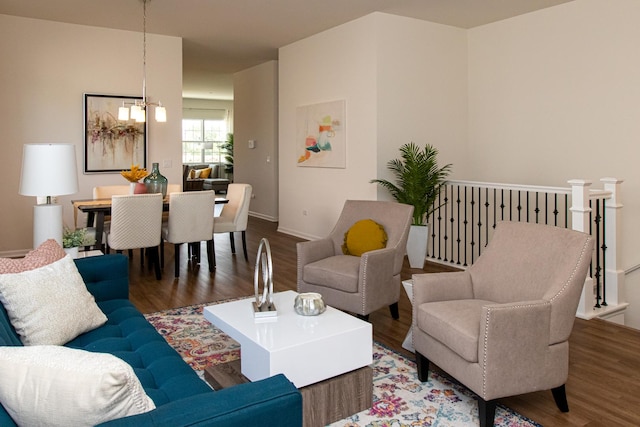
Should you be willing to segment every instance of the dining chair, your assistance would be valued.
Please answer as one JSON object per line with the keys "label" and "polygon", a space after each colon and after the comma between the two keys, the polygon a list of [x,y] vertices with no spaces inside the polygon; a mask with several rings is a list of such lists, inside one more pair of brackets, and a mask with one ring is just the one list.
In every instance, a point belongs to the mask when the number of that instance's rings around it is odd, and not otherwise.
{"label": "dining chair", "polygon": [[[172,192],[169,201],[169,212],[168,221],[162,225],[163,240],[174,244],[175,254],[175,277],[178,278],[180,273],[180,246],[184,243],[198,245],[193,257],[199,262],[200,255],[199,246],[201,241],[206,241],[209,271],[213,272],[215,265],[215,255],[213,249],[213,239],[215,195],[215,191],[201,191],[197,192]],[[164,241],[161,245],[161,264],[164,265]]]}
{"label": "dining chair", "polygon": [[151,194],[117,195],[112,196],[111,219],[111,224],[106,233],[106,252],[109,253],[110,249],[114,249],[118,252],[135,248],[146,249],[154,266],[157,280],[161,278],[159,253],[158,249],[161,244],[163,200],[161,193]]}
{"label": "dining chair", "polygon": [[105,199],[109,199],[115,195],[128,195],[130,191],[130,185],[111,185],[107,186],[99,186],[93,187],[93,200]]}
{"label": "dining chair", "polygon": [[180,184],[168,184],[167,189],[167,195],[169,196],[172,194],[170,193],[175,193],[182,192],[182,189]]}
{"label": "dining chair", "polygon": [[[110,199],[114,195],[128,195],[130,190],[130,185],[109,185],[107,186],[99,186],[93,187],[92,194],[94,200]],[[90,226],[86,228],[86,234],[89,236],[93,236],[97,241],[96,231],[96,227]],[[105,232],[100,240],[104,242],[106,240],[104,236],[106,231],[110,225],[110,215],[106,215],[104,222]],[[95,247],[99,250],[105,250],[101,247]],[[85,247],[85,250],[89,250],[89,247]]]}
{"label": "dining chair", "polygon": [[248,260],[246,244],[246,232],[248,221],[249,206],[251,200],[252,188],[251,184],[233,183],[228,186],[226,197],[229,201],[224,207],[219,217],[217,217],[214,223],[214,234],[219,233],[229,233],[231,249],[232,253],[235,254],[235,243],[234,232],[242,232],[242,241],[245,260]]}

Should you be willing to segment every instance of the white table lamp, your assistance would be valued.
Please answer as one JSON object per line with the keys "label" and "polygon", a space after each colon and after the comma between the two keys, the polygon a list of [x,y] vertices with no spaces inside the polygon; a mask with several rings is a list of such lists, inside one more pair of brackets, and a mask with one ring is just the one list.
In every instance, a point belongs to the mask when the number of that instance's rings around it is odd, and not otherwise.
{"label": "white table lamp", "polygon": [[35,248],[48,239],[53,238],[62,246],[63,221],[61,204],[51,204],[51,197],[72,194],[78,192],[78,186],[75,145],[71,144],[24,144],[23,158],[19,194],[27,196],[46,197],[46,204],[34,205],[34,229],[33,244]]}

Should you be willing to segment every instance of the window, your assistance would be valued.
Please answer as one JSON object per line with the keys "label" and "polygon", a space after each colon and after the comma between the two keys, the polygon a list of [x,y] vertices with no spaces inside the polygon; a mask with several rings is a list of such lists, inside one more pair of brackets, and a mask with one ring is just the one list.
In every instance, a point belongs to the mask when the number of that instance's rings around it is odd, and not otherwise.
{"label": "window", "polygon": [[225,163],[224,153],[220,146],[227,140],[228,127],[226,118],[187,118],[182,120],[182,125],[183,163]]}

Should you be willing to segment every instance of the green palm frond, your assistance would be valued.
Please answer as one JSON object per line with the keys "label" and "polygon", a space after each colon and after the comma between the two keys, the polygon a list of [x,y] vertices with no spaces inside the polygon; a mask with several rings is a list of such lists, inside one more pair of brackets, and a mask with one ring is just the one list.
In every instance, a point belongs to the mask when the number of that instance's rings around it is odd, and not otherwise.
{"label": "green palm frond", "polygon": [[437,161],[438,149],[428,144],[422,149],[413,142],[404,145],[400,148],[401,159],[390,160],[387,164],[387,168],[393,173],[396,179],[395,183],[386,180],[376,179],[369,181],[373,183],[377,183],[390,192],[396,201],[414,206],[413,225],[424,225],[427,217],[432,211],[432,207],[438,195],[441,188],[450,172],[451,163],[439,168]]}

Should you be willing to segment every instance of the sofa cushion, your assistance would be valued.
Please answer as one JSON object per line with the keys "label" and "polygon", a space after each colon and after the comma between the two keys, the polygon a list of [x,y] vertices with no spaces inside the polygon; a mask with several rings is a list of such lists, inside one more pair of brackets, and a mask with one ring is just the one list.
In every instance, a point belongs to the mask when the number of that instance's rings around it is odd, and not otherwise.
{"label": "sofa cushion", "polygon": [[330,257],[308,264],[303,267],[303,280],[306,282],[328,287],[346,292],[354,293],[358,291],[358,279],[360,263],[360,258],[349,255],[338,255]]}
{"label": "sofa cushion", "polygon": [[[483,306],[494,303],[490,301],[469,299],[467,300],[440,301],[421,304],[416,312],[416,323],[418,328],[439,341],[469,362],[473,363],[478,362],[478,351],[481,315]],[[457,328],[452,328],[453,324]]]}
{"label": "sofa cushion", "polygon": [[211,174],[212,170],[211,168],[204,168],[206,169],[199,170],[199,178],[204,179],[209,178],[210,174]]}
{"label": "sofa cushion", "polygon": [[41,345],[46,344],[61,345],[83,333],[98,327],[106,322],[107,318],[97,306],[93,296],[89,293],[72,259],[68,255],[60,260],[40,268],[23,272],[0,275],[0,299],[9,317],[10,322],[15,329],[24,345]]}
{"label": "sofa cushion", "polygon": [[209,168],[197,169],[191,169],[188,179],[204,179],[208,178],[211,174],[212,170],[212,168],[208,167]]}
{"label": "sofa cushion", "polygon": [[15,273],[31,270],[47,265],[64,258],[66,254],[62,247],[53,239],[48,239],[35,249],[29,252],[22,258],[13,259],[11,258],[0,258],[0,274]]}
{"label": "sofa cushion", "polygon": [[388,238],[383,226],[370,219],[360,220],[353,224],[345,234],[342,248],[344,255],[349,255],[360,256],[364,253],[369,251],[386,248]]}
{"label": "sofa cushion", "polygon": [[108,319],[105,325],[81,335],[66,344],[67,347],[99,352],[109,353],[123,360],[132,366],[145,391],[157,406],[200,393],[211,392],[211,388],[186,364],[180,356],[133,305],[128,299],[116,299],[97,303]]}
{"label": "sofa cushion", "polygon": [[125,362],[109,354],[95,353],[58,346],[5,347],[0,347],[0,376],[3,380],[0,384],[0,402],[19,425],[77,426],[91,426],[113,419],[144,413],[155,408],[153,401],[146,395],[132,368]]}

